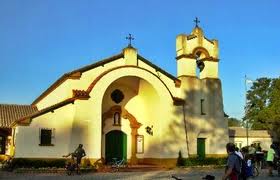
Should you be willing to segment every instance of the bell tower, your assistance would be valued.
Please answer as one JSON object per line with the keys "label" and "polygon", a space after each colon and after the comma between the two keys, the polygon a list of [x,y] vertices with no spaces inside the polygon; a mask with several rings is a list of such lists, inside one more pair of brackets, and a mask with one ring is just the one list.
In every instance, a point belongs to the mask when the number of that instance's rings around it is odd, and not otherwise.
{"label": "bell tower", "polygon": [[218,60],[219,62],[218,55],[218,40],[210,40],[204,36],[203,30],[198,26],[198,21],[196,18],[196,26],[189,35],[185,34],[181,34],[177,36],[176,41],[176,48],[177,70],[177,77],[179,78],[183,76],[197,76],[196,70],[197,66],[197,59],[204,63],[204,69],[200,71],[199,79],[208,78],[218,78]]}
{"label": "bell tower", "polygon": [[198,20],[196,17],[195,22],[195,26],[190,34],[181,34],[176,37],[176,49],[177,71],[177,77],[181,80],[181,84],[180,88],[181,92],[180,97],[186,101],[183,108],[185,119],[184,119],[188,132],[187,139],[189,143],[189,154],[196,156],[209,156],[212,154],[226,154],[224,148],[228,140],[228,127],[227,122],[224,117],[222,90],[222,85],[218,75],[219,51],[217,40],[211,40],[205,37],[202,28],[198,26]]}

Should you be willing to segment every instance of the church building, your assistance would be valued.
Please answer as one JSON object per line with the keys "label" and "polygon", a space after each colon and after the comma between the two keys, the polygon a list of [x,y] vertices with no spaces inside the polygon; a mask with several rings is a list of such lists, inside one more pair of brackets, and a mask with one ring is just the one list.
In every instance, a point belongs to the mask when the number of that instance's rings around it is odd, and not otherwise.
{"label": "church building", "polygon": [[[221,79],[220,81],[218,74],[219,54],[218,41],[206,38],[202,29],[197,24],[190,34],[181,34],[176,37],[176,59],[170,60],[177,64],[177,75],[175,76],[162,69],[138,53],[137,49],[130,44],[118,54],[64,74],[29,105],[16,105],[0,104],[0,136],[3,140],[2,145],[3,153],[12,155],[17,158],[55,159],[75,150],[79,144],[83,144],[88,158],[92,161],[102,159],[106,162],[110,162],[114,158],[125,159],[132,164],[175,164],[180,150],[184,158],[198,156],[203,157],[224,156],[226,153],[225,146],[228,141],[228,126],[224,116]],[[131,35],[127,39],[132,40]]]}

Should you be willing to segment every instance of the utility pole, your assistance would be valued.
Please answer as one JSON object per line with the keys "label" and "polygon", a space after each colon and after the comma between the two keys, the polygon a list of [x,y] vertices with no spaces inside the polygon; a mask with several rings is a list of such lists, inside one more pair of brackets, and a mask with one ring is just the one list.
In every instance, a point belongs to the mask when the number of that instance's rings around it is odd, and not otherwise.
{"label": "utility pole", "polygon": [[[247,111],[247,78],[245,74],[245,108],[244,106],[245,116],[243,117],[246,117]],[[248,135],[249,137],[248,132],[249,134],[248,129],[248,121],[249,120],[245,119],[246,123],[246,133],[247,143],[247,147],[249,144],[249,140],[247,139],[249,139]]]}

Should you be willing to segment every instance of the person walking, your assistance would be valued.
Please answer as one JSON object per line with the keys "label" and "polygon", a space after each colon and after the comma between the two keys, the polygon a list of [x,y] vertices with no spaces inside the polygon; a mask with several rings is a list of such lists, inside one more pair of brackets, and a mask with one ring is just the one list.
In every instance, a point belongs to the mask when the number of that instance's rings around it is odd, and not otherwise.
{"label": "person walking", "polygon": [[273,163],[275,155],[274,146],[275,145],[271,144],[270,148],[267,153],[267,159],[266,159],[268,166],[268,171],[269,169],[268,173],[268,176],[273,176],[273,173],[274,163]]}
{"label": "person walking", "polygon": [[227,163],[226,166],[225,173],[222,178],[222,180],[227,180],[225,179],[233,180],[237,180],[239,179],[239,175],[241,172],[241,163],[239,159],[238,155],[235,154],[235,145],[232,143],[227,143],[226,148],[228,155]]}

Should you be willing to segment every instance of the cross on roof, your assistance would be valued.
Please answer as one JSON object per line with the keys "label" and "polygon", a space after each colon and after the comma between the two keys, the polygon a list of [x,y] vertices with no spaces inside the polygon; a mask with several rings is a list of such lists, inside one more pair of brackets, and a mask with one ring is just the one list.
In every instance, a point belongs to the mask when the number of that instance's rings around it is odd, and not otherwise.
{"label": "cross on roof", "polygon": [[198,23],[200,23],[200,22],[197,17],[196,17],[194,21],[196,23],[196,27],[198,27]]}
{"label": "cross on roof", "polygon": [[135,39],[134,38],[129,32],[128,38],[127,36],[126,38],[129,42],[128,46],[131,47],[131,41]]}

